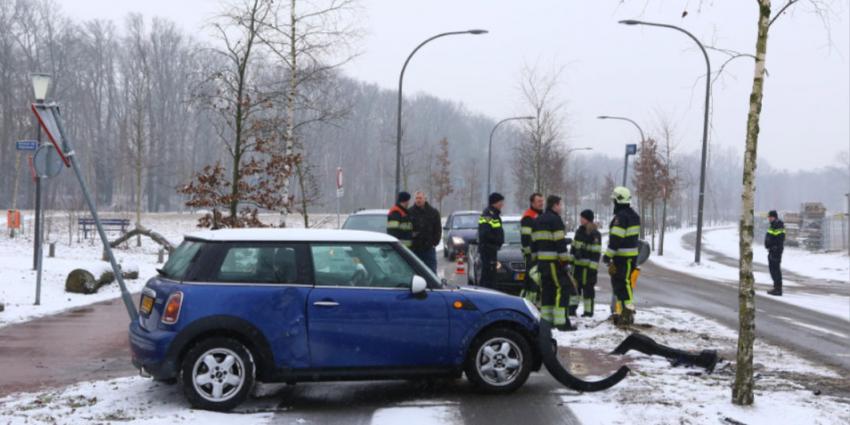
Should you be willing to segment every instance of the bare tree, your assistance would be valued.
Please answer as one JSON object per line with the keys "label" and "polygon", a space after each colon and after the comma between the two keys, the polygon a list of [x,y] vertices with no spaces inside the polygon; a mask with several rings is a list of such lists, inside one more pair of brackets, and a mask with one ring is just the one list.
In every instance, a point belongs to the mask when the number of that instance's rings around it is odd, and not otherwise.
{"label": "bare tree", "polygon": [[553,193],[565,193],[564,174],[566,158],[563,146],[563,105],[557,98],[557,90],[562,70],[560,69],[544,75],[535,67],[527,66],[522,70],[520,88],[523,100],[535,118],[524,122],[527,138],[521,142],[516,149],[514,175],[517,182],[517,199],[525,199],[530,192]]}
{"label": "bare tree", "polygon": [[675,147],[673,140],[675,136],[675,128],[668,118],[662,116],[660,119],[660,131],[664,142],[659,179],[661,195],[662,209],[658,250],[658,256],[664,256],[664,243],[667,224],[667,215],[669,202],[676,192],[678,180],[673,157],[673,151]]}
{"label": "bare tree", "polygon": [[450,169],[451,163],[449,153],[449,144],[448,139],[444,137],[439,142],[440,150],[436,159],[438,168],[431,175],[433,195],[438,205],[438,209],[442,212],[443,200],[450,195],[454,190],[451,181],[451,176]]}
{"label": "bare tree", "polygon": [[[331,94],[318,89],[334,87],[329,82],[335,75],[335,71],[355,56],[351,51],[351,43],[359,37],[359,32],[348,18],[356,7],[356,0],[318,0],[299,2],[295,0],[273,3],[268,0],[272,11],[262,19],[258,37],[282,63],[286,81],[285,110],[285,130],[282,148],[285,156],[290,157],[306,150],[306,144],[297,137],[301,128],[312,123],[325,123],[334,121],[344,115],[347,109],[346,105],[337,101],[328,101]],[[286,218],[293,207],[289,201],[281,210],[280,227],[286,226]],[[290,184],[288,179],[282,188],[284,199],[292,199]],[[303,172],[295,172],[300,188],[308,184],[301,180],[309,175]],[[307,203],[301,202],[302,213],[307,221]],[[315,96],[322,93],[328,96]]]}
{"label": "bare tree", "polygon": [[[774,23],[792,7],[798,4],[801,0],[786,0],[776,13],[771,16],[772,10],[771,0],[756,0],[758,7],[757,34],[755,50],[755,66],[748,113],[743,173],[743,188],[741,198],[741,214],[739,224],[740,237],[739,244],[739,329],[736,364],[736,375],[732,393],[732,403],[739,405],[750,405],[754,402],[753,357],[753,347],[755,333],[754,279],[752,265],[752,246],[754,234],[754,202],[760,115],[763,103],[766,55],[769,31]],[[808,0],[810,5],[826,24],[826,17],[829,9],[824,1]]]}

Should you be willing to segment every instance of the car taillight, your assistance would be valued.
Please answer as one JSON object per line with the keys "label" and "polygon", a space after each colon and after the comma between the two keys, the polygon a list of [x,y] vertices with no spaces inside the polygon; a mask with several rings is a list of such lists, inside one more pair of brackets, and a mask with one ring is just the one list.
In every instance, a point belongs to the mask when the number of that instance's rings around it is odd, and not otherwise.
{"label": "car taillight", "polygon": [[164,311],[162,317],[162,323],[167,324],[172,324],[176,323],[179,317],[180,311],[182,306],[183,296],[182,292],[176,292],[170,295],[166,303]]}

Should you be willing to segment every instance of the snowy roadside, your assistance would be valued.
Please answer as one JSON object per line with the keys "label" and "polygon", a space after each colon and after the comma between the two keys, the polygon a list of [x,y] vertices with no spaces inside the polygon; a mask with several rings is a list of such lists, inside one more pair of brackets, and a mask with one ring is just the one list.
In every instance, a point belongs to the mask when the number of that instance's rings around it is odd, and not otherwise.
{"label": "snowy roadside", "polygon": [[[739,407],[731,404],[731,389],[734,378],[734,365],[727,360],[734,360],[737,341],[736,332],[715,322],[685,311],[665,308],[639,310],[636,321],[652,327],[639,330],[660,343],[687,350],[717,349],[724,361],[718,364],[715,373],[707,374],[701,369],[674,367],[665,359],[631,352],[623,359],[633,371],[622,383],[609,390],[597,393],[578,393],[560,389],[562,399],[584,423],[629,424],[745,423],[749,425],[789,423],[826,424],[850,424],[850,387],[840,374],[818,366],[776,347],[759,342],[755,344],[756,401],[753,407]],[[571,333],[556,333],[559,346],[597,351],[601,355],[617,346],[629,334],[598,318],[591,325]]]}
{"label": "snowy roadside", "polygon": [[[850,422],[850,386],[839,374],[806,361],[775,347],[757,342],[755,347],[756,405],[748,408],[734,407],[729,400],[734,373],[733,365],[725,361],[718,364],[716,372],[709,375],[698,369],[671,366],[666,359],[635,353],[620,357],[605,355],[629,334],[603,321],[605,306],[600,306],[593,320],[582,319],[581,329],[571,333],[554,333],[560,346],[572,349],[567,367],[586,378],[609,373],[620,363],[627,363],[633,371],[624,381],[611,389],[597,393],[577,393],[563,388],[552,391],[585,423],[636,424],[725,423],[726,418],[751,425],[786,423],[843,424]],[[280,396],[264,396],[250,400],[235,412],[226,414],[189,409],[179,385],[167,386],[139,376],[108,380],[85,382],[64,388],[30,393],[17,393],[0,399],[0,416],[9,424],[91,423],[118,422],[134,424],[215,423],[271,424],[273,415],[284,415],[291,423],[303,423],[298,411],[280,407]],[[642,332],[659,342],[683,349],[717,349],[725,360],[734,358],[736,339],[733,331],[714,322],[681,310],[656,308],[639,311],[637,318]],[[462,423],[457,405],[436,394],[434,398],[399,400],[377,408],[371,416],[371,424],[410,423],[427,425]]]}
{"label": "snowy roadside", "polygon": [[[667,269],[718,282],[717,284],[736,285],[739,277],[739,269],[712,261],[711,255],[704,255],[701,264],[694,264],[693,259],[693,250],[684,246],[683,241],[684,235],[694,231],[693,227],[668,231],[665,240],[665,249],[664,256],[652,255],[649,260],[654,264]],[[850,297],[836,294],[832,295],[825,295],[806,293],[802,282],[798,282],[788,279],[784,279],[784,284],[787,288],[782,297],[771,297],[776,301],[793,304],[796,306],[809,309],[850,321]],[[768,273],[760,272],[754,272],[754,277],[757,285],[761,285],[765,289],[772,285],[772,281]],[[822,263],[814,262],[811,268],[819,268]],[[706,229],[714,231],[706,232],[706,236],[715,233],[714,229]],[[716,250],[715,246],[706,241],[706,245]],[[805,274],[805,270],[794,270],[800,274]],[[764,291],[757,291],[757,295],[764,296]],[[737,238],[726,233],[726,238]],[[729,228],[716,228],[718,232]],[[732,242],[725,242],[726,246]],[[735,253],[733,258],[738,257]]]}
{"label": "snowy roadside", "polygon": [[[789,271],[816,279],[839,281],[846,283],[850,274],[850,263],[846,254],[841,252],[835,253],[816,253],[798,248],[785,246],[782,260],[782,268]],[[739,238],[738,226],[713,230],[704,234],[704,242],[707,247],[731,258],[738,258],[739,252],[738,242]],[[754,244],[754,263],[767,265],[767,253],[761,244]]]}
{"label": "snowy roadside", "polygon": [[[67,293],[64,289],[68,273],[74,269],[81,268],[99,270],[108,267],[108,263],[100,261],[102,250],[101,242],[90,234],[88,240],[77,241],[76,230],[72,242],[68,244],[68,234],[67,219],[57,216],[52,219],[51,233],[46,235],[47,241],[56,241],[56,258],[48,258],[46,244],[44,250],[41,305],[34,306],[36,274],[32,269],[32,239],[25,236],[13,239],[3,237],[0,241],[0,302],[5,303],[5,311],[0,312],[0,327],[44,316],[119,297],[121,293],[116,282],[100,288],[97,293],[89,295]],[[134,239],[114,250],[117,260],[125,270],[139,269],[139,279],[126,280],[130,292],[138,292],[150,278],[156,275],[156,268],[161,266],[156,263],[160,246],[143,236],[141,247],[137,247]],[[199,230],[196,226],[199,214],[162,213],[143,215],[142,223],[148,228],[161,234],[173,244],[179,244],[185,235]],[[312,218],[312,222],[320,227],[336,227],[335,215],[316,214]],[[295,228],[304,226],[300,216],[290,215],[290,226]],[[112,239],[119,237],[117,232],[109,232],[108,237]],[[263,215],[262,219],[271,220],[275,218]]]}

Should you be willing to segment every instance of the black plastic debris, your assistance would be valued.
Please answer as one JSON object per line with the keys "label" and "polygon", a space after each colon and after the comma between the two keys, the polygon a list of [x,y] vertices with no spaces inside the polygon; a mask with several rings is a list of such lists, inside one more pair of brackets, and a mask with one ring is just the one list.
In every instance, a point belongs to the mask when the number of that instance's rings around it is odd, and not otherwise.
{"label": "black plastic debris", "polygon": [[559,361],[557,355],[557,345],[553,343],[551,335],[551,324],[546,321],[541,321],[538,342],[544,365],[551,375],[562,384],[571,389],[582,392],[593,392],[605,390],[614,386],[624,379],[631,370],[625,366],[620,367],[615,373],[608,377],[599,381],[585,381],[571,374]]}
{"label": "black plastic debris", "polygon": [[612,354],[621,355],[626,354],[629,350],[634,350],[645,354],[662,356],[670,360],[674,366],[695,366],[704,368],[708,373],[712,373],[719,360],[716,350],[703,350],[698,353],[691,352],[677,349],[658,343],[647,336],[639,333],[632,333],[612,351]]}

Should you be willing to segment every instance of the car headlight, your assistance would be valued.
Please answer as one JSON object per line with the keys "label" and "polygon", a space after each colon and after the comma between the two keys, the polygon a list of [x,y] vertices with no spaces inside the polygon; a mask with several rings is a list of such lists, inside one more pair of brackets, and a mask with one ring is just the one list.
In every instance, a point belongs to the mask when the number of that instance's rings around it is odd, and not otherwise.
{"label": "car headlight", "polygon": [[502,263],[499,261],[497,261],[496,264],[496,270],[501,270],[502,268]]}
{"label": "car headlight", "polygon": [[456,246],[458,245],[462,245],[465,243],[463,238],[456,236],[454,236],[450,239],[452,239],[452,244]]}
{"label": "car headlight", "polygon": [[532,302],[527,299],[523,298],[523,300],[532,317],[537,321],[540,321],[541,319],[540,311],[538,309]]}

